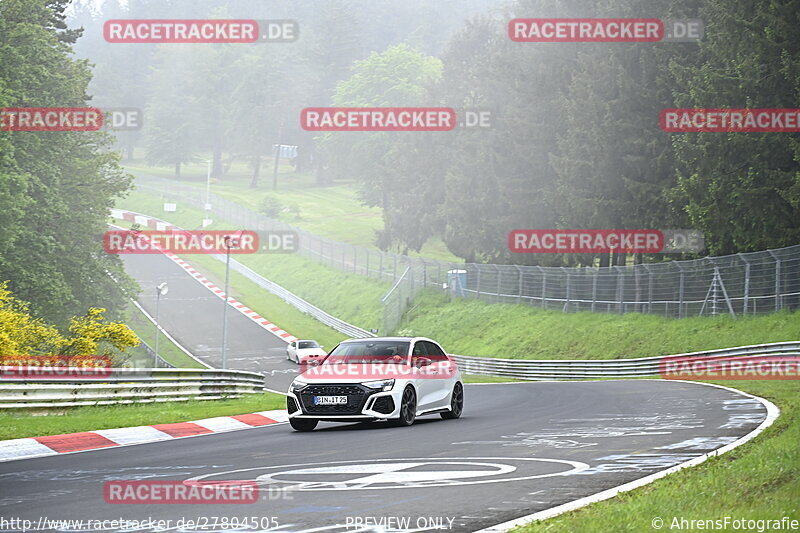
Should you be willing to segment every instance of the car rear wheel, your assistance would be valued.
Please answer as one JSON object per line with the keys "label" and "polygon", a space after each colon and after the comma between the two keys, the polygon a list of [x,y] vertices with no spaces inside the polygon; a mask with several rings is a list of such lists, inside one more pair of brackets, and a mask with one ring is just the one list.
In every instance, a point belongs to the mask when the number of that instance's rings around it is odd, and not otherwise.
{"label": "car rear wheel", "polygon": [[410,426],[414,423],[416,416],[416,410],[417,404],[416,395],[413,387],[409,386],[404,391],[402,396],[399,419],[396,421],[396,425],[405,427]]}
{"label": "car rear wheel", "polygon": [[313,419],[291,418],[290,417],[289,421],[292,428],[298,431],[303,432],[309,432],[314,430],[318,424],[318,420]]}
{"label": "car rear wheel", "polygon": [[455,384],[451,399],[451,406],[449,411],[441,413],[440,416],[444,419],[456,419],[460,417],[463,411],[463,404],[464,400],[463,389],[462,383],[458,382]]}

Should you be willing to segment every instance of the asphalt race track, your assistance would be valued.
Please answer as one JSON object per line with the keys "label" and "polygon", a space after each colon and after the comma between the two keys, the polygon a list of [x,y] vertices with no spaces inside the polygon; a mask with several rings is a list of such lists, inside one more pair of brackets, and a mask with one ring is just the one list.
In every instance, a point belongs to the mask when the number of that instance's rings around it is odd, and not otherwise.
{"label": "asphalt race track", "polygon": [[[724,445],[752,430],[766,415],[760,403],[729,391],[684,382],[637,381],[501,384],[467,386],[465,415],[461,420],[443,421],[437,417],[423,418],[410,428],[395,428],[379,422],[368,426],[323,423],[314,433],[296,433],[286,424],[221,434],[57,456],[0,463],[0,516],[32,519],[88,519],[171,520],[172,531],[220,531],[226,528],[175,527],[178,520],[211,520],[215,517],[275,517],[280,527],[272,531],[303,531],[324,527],[323,531],[352,531],[356,519],[392,517],[390,527],[375,531],[423,530],[452,525],[451,531],[473,531],[598,492],[677,464]],[[261,498],[257,503],[233,505],[127,505],[104,503],[103,483],[116,480],[260,480]]]}
{"label": "asphalt race track", "polygon": [[[159,320],[166,331],[198,358],[214,367],[221,367],[222,321],[223,301],[164,255],[143,255],[129,254],[122,256],[127,271],[139,284],[142,290],[138,301],[152,317],[156,315],[156,285],[167,281],[169,288],[168,294],[160,299]],[[266,331],[230,306],[227,314],[228,326],[227,359],[229,368],[265,373],[269,386],[285,391],[297,372],[297,366],[286,359],[286,342]],[[266,317],[275,321],[280,325],[278,317]]]}
{"label": "asphalt race track", "polygon": [[[467,385],[465,412],[461,420],[445,421],[437,417],[420,418],[411,428],[394,428],[384,423],[362,424],[322,423],[314,433],[296,433],[286,424],[184,439],[0,463],[0,517],[30,519],[37,530],[79,530],[77,525],[54,527],[41,519],[169,520],[158,527],[107,525],[105,531],[421,531],[425,530],[474,531],[596,493],[676,465],[733,442],[756,428],[766,418],[766,410],[759,401],[729,390],[690,383],[652,380]],[[220,300],[166,259],[158,256],[139,256],[125,263],[142,284],[168,280],[171,292],[160,304],[165,327],[191,350],[205,346],[204,359],[214,362]],[[256,481],[261,489],[257,503],[204,505],[176,504],[106,504],[103,484],[120,480]],[[270,385],[283,388],[293,375],[268,372],[294,366],[285,360],[281,341],[232,311],[230,321],[232,367],[265,370]],[[230,527],[234,519],[247,527]],[[142,301],[151,313],[154,302]]]}

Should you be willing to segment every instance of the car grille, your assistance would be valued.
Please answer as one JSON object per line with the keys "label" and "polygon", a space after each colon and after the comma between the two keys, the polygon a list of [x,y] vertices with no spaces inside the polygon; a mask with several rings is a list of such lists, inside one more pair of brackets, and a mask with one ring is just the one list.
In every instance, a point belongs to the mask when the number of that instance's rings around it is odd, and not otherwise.
{"label": "car grille", "polygon": [[384,397],[377,398],[372,406],[372,410],[385,414],[389,414],[394,411],[395,407],[392,397],[388,396],[382,396]]}
{"label": "car grille", "polygon": [[[332,415],[355,415],[360,414],[368,396],[374,391],[358,385],[311,385],[302,390],[300,397],[303,407],[304,412],[309,414]],[[335,405],[314,405],[314,396],[347,396],[347,404]]]}

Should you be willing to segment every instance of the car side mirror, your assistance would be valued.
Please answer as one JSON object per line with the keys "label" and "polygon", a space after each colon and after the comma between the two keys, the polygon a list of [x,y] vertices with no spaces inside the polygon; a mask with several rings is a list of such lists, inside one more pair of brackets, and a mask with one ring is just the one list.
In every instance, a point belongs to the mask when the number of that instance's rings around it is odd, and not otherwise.
{"label": "car side mirror", "polygon": [[432,360],[428,358],[424,357],[421,357],[417,359],[416,363],[416,367],[419,368],[430,366],[432,362]]}

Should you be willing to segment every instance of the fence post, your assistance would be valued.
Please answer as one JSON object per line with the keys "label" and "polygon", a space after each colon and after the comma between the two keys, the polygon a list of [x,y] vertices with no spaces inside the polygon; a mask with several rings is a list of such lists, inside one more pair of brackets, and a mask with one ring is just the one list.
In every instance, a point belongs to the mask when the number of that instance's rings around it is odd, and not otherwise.
{"label": "fence post", "polygon": [[541,304],[542,308],[545,308],[546,286],[546,274],[542,267],[540,266],[538,267],[542,275],[542,281],[541,300]]}
{"label": "fence post", "polygon": [[592,296],[591,311],[595,313],[596,298],[597,286],[597,282],[599,274],[599,267],[594,269],[594,273],[592,285]]}
{"label": "fence post", "polygon": [[521,304],[522,300],[523,288],[523,273],[521,269],[518,265],[514,265],[517,270],[518,274],[518,304]]}
{"label": "fence post", "polygon": [[624,288],[622,284],[623,280],[622,275],[622,267],[618,266],[614,266],[617,270],[617,286],[618,298],[619,314],[624,314]]}
{"label": "fence post", "polygon": [[568,312],[569,308],[570,300],[570,290],[571,278],[569,270],[566,269],[566,267],[561,267],[562,272],[566,273],[566,296],[564,306],[561,312]]}
{"label": "fence post", "polygon": [[772,250],[767,250],[768,253],[774,258],[776,262],[775,271],[775,311],[779,311],[781,307],[781,292],[780,288],[781,268],[781,260],[774,254]]}
{"label": "fence post", "polygon": [[502,271],[499,266],[495,264],[495,268],[497,273],[497,281],[496,300],[499,304],[500,301],[501,287]]}
{"label": "fence post", "polygon": [[679,291],[678,314],[678,318],[684,318],[686,315],[684,307],[684,301],[685,279],[685,273],[682,267],[679,262],[675,262],[679,270]]}
{"label": "fence post", "polygon": [[743,315],[747,314],[749,306],[749,298],[750,276],[750,271],[751,265],[741,253],[737,254],[745,263],[744,283],[743,298]]}
{"label": "fence post", "polygon": [[475,263],[476,273],[476,295],[480,300],[481,294],[480,286],[481,284],[481,272],[480,265],[476,264]]}

